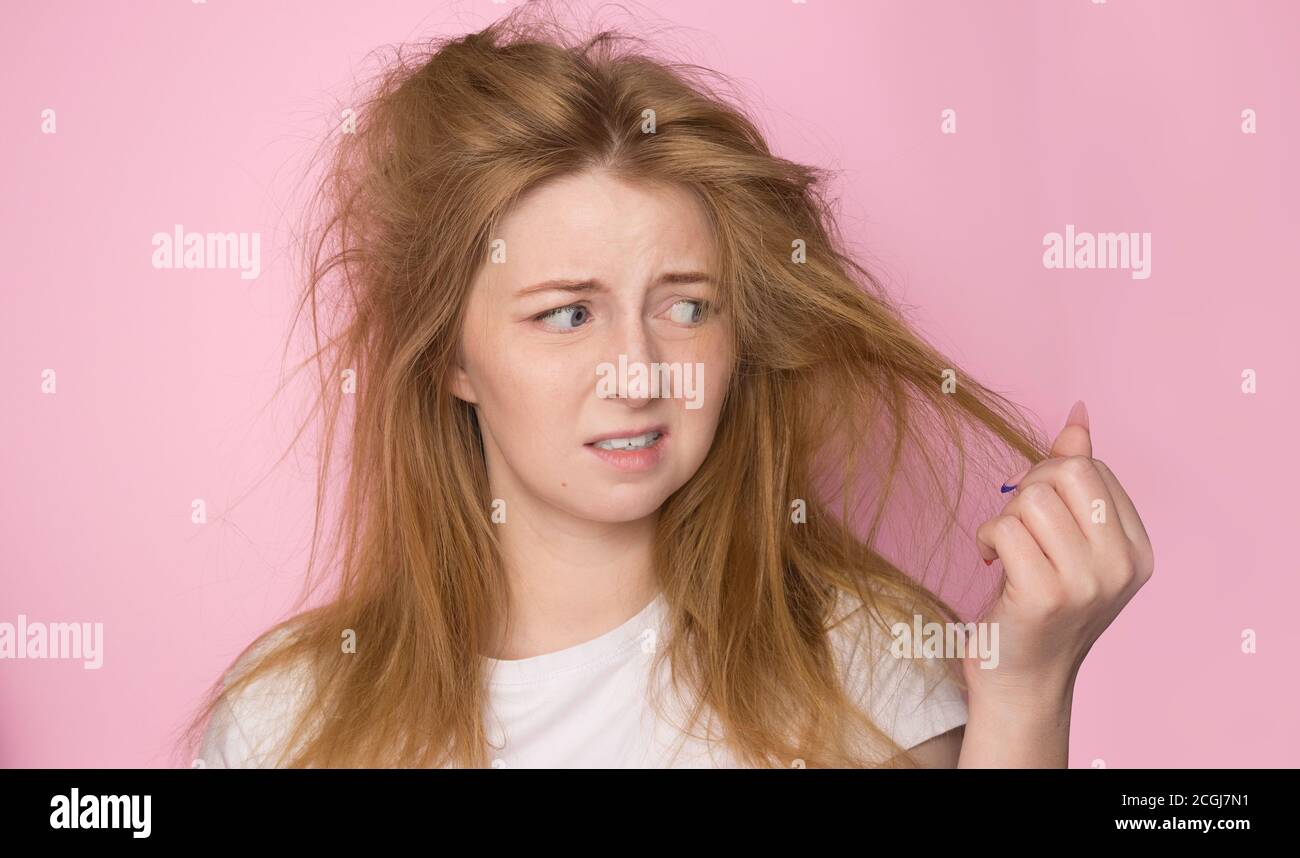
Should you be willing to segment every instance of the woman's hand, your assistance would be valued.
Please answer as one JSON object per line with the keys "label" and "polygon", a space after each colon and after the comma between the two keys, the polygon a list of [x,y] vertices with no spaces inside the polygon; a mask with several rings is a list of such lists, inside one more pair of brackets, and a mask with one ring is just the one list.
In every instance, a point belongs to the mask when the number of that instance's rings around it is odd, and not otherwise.
{"label": "woman's hand", "polygon": [[1001,559],[1005,575],[1004,590],[983,622],[998,623],[998,660],[995,668],[981,669],[978,653],[963,660],[963,673],[968,683],[972,710],[1004,711],[1009,718],[1031,721],[1038,715],[1068,721],[1074,683],[1079,667],[1095,641],[1153,573],[1154,561],[1151,543],[1135,507],[1109,467],[1093,457],[1087,413],[1082,401],[1077,402],[1053,446],[1050,458],[1032,467],[1015,485],[1015,495],[997,516],[980,525],[976,539],[985,562]]}

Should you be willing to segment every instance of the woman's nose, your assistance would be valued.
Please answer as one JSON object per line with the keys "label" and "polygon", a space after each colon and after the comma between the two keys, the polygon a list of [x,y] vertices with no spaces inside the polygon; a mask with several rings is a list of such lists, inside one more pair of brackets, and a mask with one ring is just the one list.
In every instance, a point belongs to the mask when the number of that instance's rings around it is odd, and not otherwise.
{"label": "woman's nose", "polygon": [[650,400],[652,393],[648,386],[627,383],[638,373],[645,379],[650,379],[657,362],[657,347],[646,320],[640,316],[623,320],[614,327],[603,360],[612,365],[619,378],[617,398],[633,400]]}

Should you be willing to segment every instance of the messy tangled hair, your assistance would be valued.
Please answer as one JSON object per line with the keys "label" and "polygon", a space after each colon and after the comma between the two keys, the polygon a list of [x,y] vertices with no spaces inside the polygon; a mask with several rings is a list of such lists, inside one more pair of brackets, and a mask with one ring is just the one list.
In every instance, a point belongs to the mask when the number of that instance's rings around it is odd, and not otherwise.
{"label": "messy tangled hair", "polygon": [[[654,552],[672,634],[654,652],[694,703],[688,731],[708,712],[738,761],[755,767],[915,765],[841,686],[827,636],[849,613],[886,630],[894,621],[961,621],[938,586],[921,583],[938,546],[958,521],[971,453],[977,449],[1000,476],[1046,457],[1044,441],[1008,400],[978,384],[918,336],[872,274],[850,257],[835,224],[824,171],[774,156],[754,123],[709,84],[711,73],[697,65],[654,58],[641,40],[607,29],[578,38],[528,4],[477,33],[398,50],[357,110],[355,132],[332,135],[306,259],[307,278],[297,317],[310,310],[320,388],[315,404],[325,422],[308,581],[317,558],[328,470],[340,423],[351,431],[333,550],[336,588],[325,602],[276,625],[248,647],[226,682],[216,684],[192,730],[259,678],[295,665],[309,665],[305,696],[276,763],[287,766],[486,766],[492,756],[481,712],[487,698],[482,658],[493,618],[505,616],[506,591],[476,415],[449,387],[468,294],[501,219],[524,193],[553,177],[596,168],[626,180],[674,183],[699,197],[714,228],[719,309],[731,317],[735,364],[712,448],[698,472],[660,508]],[[885,557],[882,542],[891,532],[904,549],[936,521],[935,551],[909,575]],[[345,370],[355,370],[355,395],[340,390]],[[344,631],[355,632],[356,652],[340,651]]]}

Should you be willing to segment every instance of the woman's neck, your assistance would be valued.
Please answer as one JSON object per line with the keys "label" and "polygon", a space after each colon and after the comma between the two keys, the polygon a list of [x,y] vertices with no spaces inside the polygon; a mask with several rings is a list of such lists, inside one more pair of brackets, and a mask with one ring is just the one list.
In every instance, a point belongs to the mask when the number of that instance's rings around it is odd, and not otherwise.
{"label": "woman's neck", "polygon": [[518,494],[508,508],[506,523],[497,524],[509,595],[510,624],[506,633],[498,627],[491,657],[513,660],[555,651],[590,640],[632,618],[655,597],[660,587],[654,568],[654,543],[657,513],[632,522],[606,523],[579,519],[561,510],[521,500]]}

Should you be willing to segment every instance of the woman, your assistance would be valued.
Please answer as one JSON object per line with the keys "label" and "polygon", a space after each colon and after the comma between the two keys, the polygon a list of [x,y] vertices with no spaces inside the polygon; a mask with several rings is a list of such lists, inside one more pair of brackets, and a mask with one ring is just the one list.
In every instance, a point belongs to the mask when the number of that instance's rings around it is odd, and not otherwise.
{"label": "woman", "polygon": [[[348,471],[335,544],[337,587],[323,603],[273,628],[243,655],[202,713],[201,766],[1065,766],[1073,680],[1087,650],[1154,568],[1150,544],[1128,496],[1093,452],[1081,402],[1050,450],[1012,405],[971,379],[913,333],[870,274],[842,252],[817,171],[774,156],[751,121],[708,88],[697,68],[653,61],[610,32],[577,42],[522,10],[480,32],[392,64],[334,151],[302,306],[310,305],[319,347],[327,467],[340,415],[350,421]],[[877,542],[900,516],[919,526],[936,508],[956,523],[973,442],[1032,464],[1006,506],[977,529],[978,552],[1004,570],[983,615],[1000,642],[995,658],[910,658],[897,641],[907,626],[960,621],[950,604],[885,557]]]}

